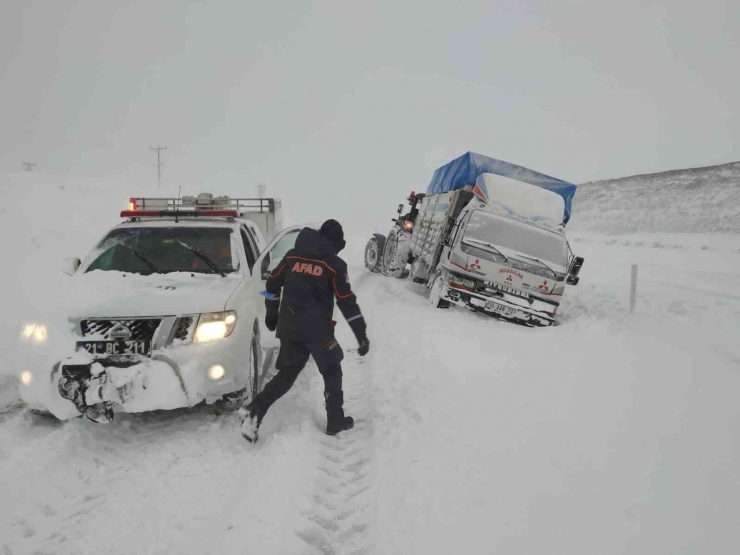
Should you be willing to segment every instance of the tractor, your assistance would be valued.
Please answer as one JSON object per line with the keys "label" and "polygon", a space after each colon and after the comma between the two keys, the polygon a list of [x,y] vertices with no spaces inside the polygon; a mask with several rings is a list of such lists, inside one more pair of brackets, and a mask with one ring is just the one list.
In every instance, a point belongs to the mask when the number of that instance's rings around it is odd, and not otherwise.
{"label": "tractor", "polygon": [[407,199],[410,209],[408,213],[403,214],[404,204],[398,204],[398,217],[392,219],[394,224],[387,237],[381,234],[374,234],[369,240],[366,246],[364,258],[365,266],[373,272],[381,273],[386,276],[400,278],[404,275],[410,256],[411,239],[414,232],[417,217],[419,213],[419,203],[425,198],[425,194],[412,191]]}

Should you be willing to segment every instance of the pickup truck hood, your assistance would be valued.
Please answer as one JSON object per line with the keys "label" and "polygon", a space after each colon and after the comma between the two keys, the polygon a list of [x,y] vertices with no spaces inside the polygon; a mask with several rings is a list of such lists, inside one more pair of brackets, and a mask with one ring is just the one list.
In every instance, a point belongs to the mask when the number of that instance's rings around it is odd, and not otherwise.
{"label": "pickup truck hood", "polygon": [[179,315],[223,311],[228,299],[239,286],[243,279],[241,274],[227,274],[226,278],[216,275],[181,273],[145,276],[104,271],[96,271],[75,276],[67,296],[68,314],[70,318],[101,317],[171,316]]}

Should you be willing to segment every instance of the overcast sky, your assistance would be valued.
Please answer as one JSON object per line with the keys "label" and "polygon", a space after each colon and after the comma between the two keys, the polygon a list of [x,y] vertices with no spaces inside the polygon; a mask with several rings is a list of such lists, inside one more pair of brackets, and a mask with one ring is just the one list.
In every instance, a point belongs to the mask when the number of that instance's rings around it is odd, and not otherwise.
{"label": "overcast sky", "polygon": [[391,213],[410,189],[425,190],[433,169],[470,149],[575,182],[740,160],[740,0],[679,0],[673,1],[595,0],[450,2],[433,0],[245,1],[3,0],[0,21],[0,170],[20,170],[22,161],[35,161],[39,172],[120,179],[132,184],[156,182],[155,156],[148,147],[165,144],[163,178],[167,186],[181,185],[188,194],[202,190],[254,193],[259,181],[290,204],[289,212],[298,219],[320,219],[342,210],[342,201],[361,206],[370,214]]}

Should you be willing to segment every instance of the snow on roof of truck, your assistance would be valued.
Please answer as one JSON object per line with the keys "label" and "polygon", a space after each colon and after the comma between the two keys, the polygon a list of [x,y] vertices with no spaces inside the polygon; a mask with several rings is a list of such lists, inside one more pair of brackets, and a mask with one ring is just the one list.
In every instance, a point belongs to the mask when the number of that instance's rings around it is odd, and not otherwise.
{"label": "snow on roof of truck", "polygon": [[543,188],[559,194],[565,202],[565,216],[562,224],[567,223],[570,218],[572,201],[576,191],[576,185],[529,169],[521,166],[492,158],[472,152],[468,152],[435,170],[427,191],[428,195],[443,193],[474,185],[478,177],[485,172],[506,177]]}

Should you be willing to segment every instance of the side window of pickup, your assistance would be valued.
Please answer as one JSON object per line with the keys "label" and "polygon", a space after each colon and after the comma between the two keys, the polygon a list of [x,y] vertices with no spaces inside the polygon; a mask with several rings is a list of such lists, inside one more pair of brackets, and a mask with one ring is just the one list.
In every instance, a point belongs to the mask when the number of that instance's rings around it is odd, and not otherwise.
{"label": "side window of pickup", "polygon": [[240,229],[240,231],[250,272],[252,272],[258,253],[256,247],[248,237],[243,226]]}

